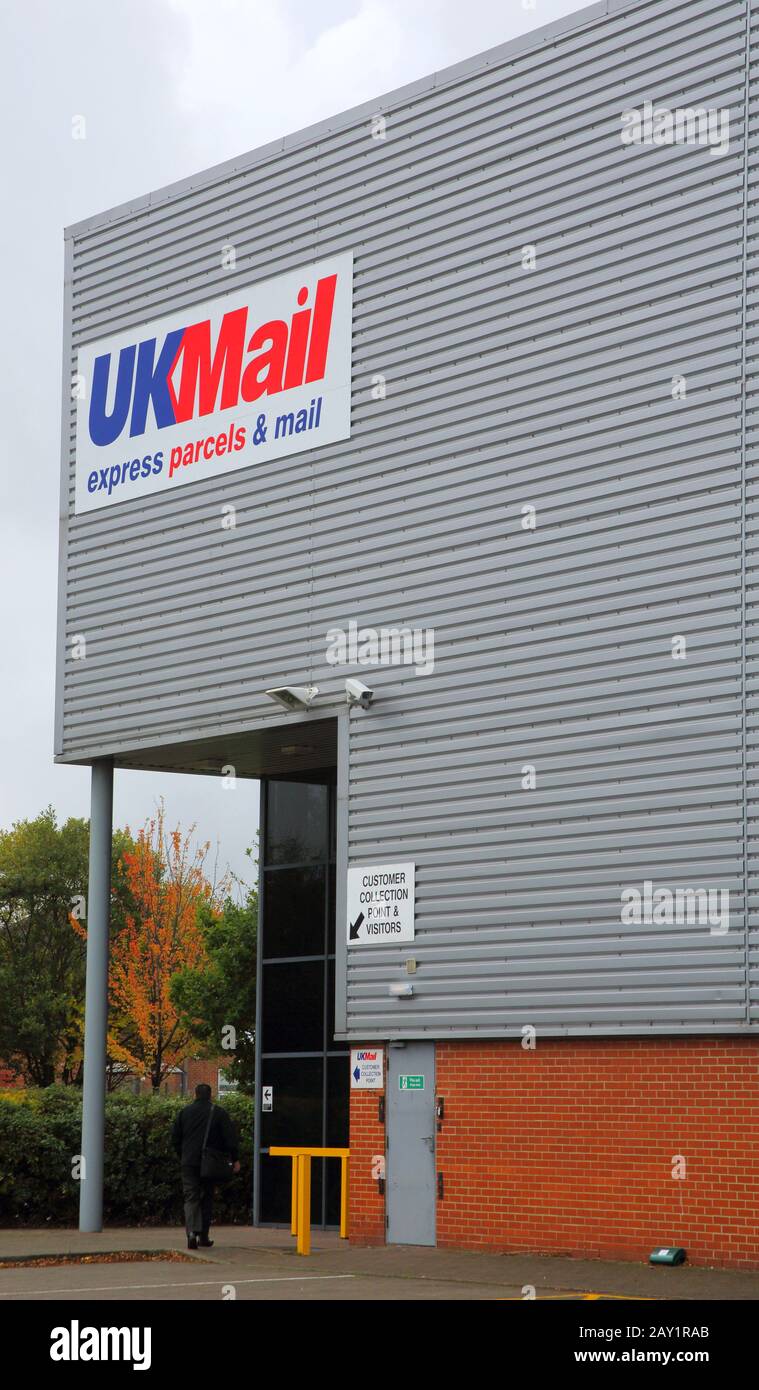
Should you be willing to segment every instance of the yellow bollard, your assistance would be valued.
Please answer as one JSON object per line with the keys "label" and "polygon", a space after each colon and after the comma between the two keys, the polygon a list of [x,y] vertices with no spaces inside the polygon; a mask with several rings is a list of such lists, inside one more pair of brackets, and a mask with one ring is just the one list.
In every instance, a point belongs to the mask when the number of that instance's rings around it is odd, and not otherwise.
{"label": "yellow bollard", "polygon": [[340,1238],[343,1239],[347,1238],[348,1232],[348,1191],[349,1169],[349,1158],[344,1155],[341,1159],[341,1184],[340,1207]]}
{"label": "yellow bollard", "polygon": [[293,1154],[292,1159],[291,1194],[291,1235],[296,1237],[298,1230],[298,1177],[299,1159],[297,1155]]}
{"label": "yellow bollard", "polygon": [[298,1192],[298,1211],[297,1254],[306,1256],[310,1255],[311,1201],[311,1157],[307,1153],[298,1155],[298,1176],[297,1180]]}
{"label": "yellow bollard", "polygon": [[[297,1238],[297,1253],[310,1254],[310,1158],[341,1159],[340,1223],[340,1237],[344,1239],[348,1237],[349,1207],[349,1149],[314,1146],[272,1146],[269,1151],[271,1157],[290,1157],[291,1164],[291,1234]],[[301,1189],[304,1175],[308,1182],[308,1190],[305,1194]]]}

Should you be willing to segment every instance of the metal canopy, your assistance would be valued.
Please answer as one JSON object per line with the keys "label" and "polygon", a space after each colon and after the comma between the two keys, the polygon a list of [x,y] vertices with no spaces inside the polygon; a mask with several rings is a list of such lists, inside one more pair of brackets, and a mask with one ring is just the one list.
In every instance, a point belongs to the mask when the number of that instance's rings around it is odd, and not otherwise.
{"label": "metal canopy", "polygon": [[321,719],[306,716],[302,718],[290,716],[281,723],[239,733],[225,733],[215,737],[173,743],[169,745],[123,751],[113,756],[114,767],[150,771],[160,771],[221,776],[224,768],[234,768],[234,775],[241,778],[251,778],[291,776],[297,778],[335,767],[337,762],[337,718]]}

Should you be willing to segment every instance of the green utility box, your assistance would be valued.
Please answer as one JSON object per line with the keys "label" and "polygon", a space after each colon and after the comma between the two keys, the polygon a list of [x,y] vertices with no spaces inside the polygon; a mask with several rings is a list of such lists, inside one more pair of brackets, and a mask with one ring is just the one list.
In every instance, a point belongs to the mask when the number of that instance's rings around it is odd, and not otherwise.
{"label": "green utility box", "polygon": [[659,1247],[651,1253],[649,1261],[652,1264],[675,1265],[680,1265],[685,1261],[686,1253],[685,1249],[678,1247]]}

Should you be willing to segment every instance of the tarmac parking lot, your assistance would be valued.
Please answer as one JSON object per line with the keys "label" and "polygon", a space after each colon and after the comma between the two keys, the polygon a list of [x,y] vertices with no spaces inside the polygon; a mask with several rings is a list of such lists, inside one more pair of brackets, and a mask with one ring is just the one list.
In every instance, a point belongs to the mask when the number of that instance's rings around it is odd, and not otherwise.
{"label": "tarmac parking lot", "polygon": [[355,1301],[630,1300],[754,1300],[759,1298],[759,1272],[724,1271],[683,1266],[671,1269],[640,1264],[526,1255],[498,1255],[405,1246],[354,1248],[333,1233],[313,1232],[311,1256],[298,1257],[289,1231],[243,1227],[216,1228],[214,1248],[195,1253],[185,1251],[183,1233],[175,1228],[112,1230],[89,1236],[73,1231],[36,1230],[0,1232],[0,1302],[74,1300],[83,1301],[283,1301]]}

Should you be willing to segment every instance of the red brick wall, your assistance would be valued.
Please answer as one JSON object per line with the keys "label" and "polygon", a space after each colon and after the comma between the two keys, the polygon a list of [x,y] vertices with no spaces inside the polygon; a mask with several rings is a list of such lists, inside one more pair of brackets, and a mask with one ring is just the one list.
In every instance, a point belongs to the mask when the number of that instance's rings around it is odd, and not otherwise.
{"label": "red brick wall", "polygon": [[[230,1064],[228,1055],[209,1060],[194,1058],[185,1059],[184,1070],[186,1074],[185,1093],[189,1099],[193,1099],[195,1087],[202,1082],[211,1086],[214,1099],[218,1094],[218,1070]],[[181,1094],[183,1078],[179,1071],[171,1071],[165,1075],[160,1088],[161,1094],[172,1096]],[[139,1081],[139,1093],[149,1095],[152,1091],[150,1080],[143,1076]],[[131,1088],[132,1077],[122,1083],[124,1088]]]}
{"label": "red brick wall", "polygon": [[384,1124],[378,1120],[379,1102],[385,1092],[352,1089],[350,1093],[350,1152],[349,1238],[352,1243],[363,1245],[383,1244],[385,1240],[385,1206],[378,1182],[371,1177],[373,1156],[384,1154],[385,1138]]}
{"label": "red brick wall", "polygon": [[[214,1096],[218,1093],[218,1071],[229,1064],[230,1058],[228,1054],[210,1060],[193,1058],[187,1059],[184,1065],[187,1073],[187,1095],[191,1096],[196,1085],[204,1082],[211,1085]],[[23,1087],[25,1082],[0,1062],[0,1089]],[[164,1094],[172,1095],[181,1093],[181,1076],[175,1072],[171,1072],[165,1078],[161,1089]],[[140,1078],[140,1091],[148,1095],[152,1089],[148,1078]],[[123,1082],[124,1089],[128,1089],[128,1082]]]}
{"label": "red brick wall", "polygon": [[230,1060],[229,1055],[220,1058],[208,1059],[189,1058],[185,1063],[187,1075],[187,1094],[192,1098],[196,1085],[203,1083],[211,1086],[214,1098],[217,1096],[218,1086],[218,1071],[228,1065]]}
{"label": "red brick wall", "polygon": [[[438,1135],[437,1168],[444,1173],[444,1200],[438,1203],[438,1245],[645,1260],[657,1243],[684,1245],[691,1263],[759,1267],[759,1039],[685,1039],[538,1041],[535,1051],[524,1051],[519,1043],[444,1043],[437,1046],[436,1091],[445,1098],[445,1120]],[[673,1158],[685,1158],[685,1180],[672,1178]]]}
{"label": "red brick wall", "polygon": [[[439,1042],[436,1051],[436,1093],[445,1098],[445,1118],[437,1137],[437,1169],[444,1175],[444,1196],[437,1207],[437,1237],[439,1246],[644,1260],[658,1243],[684,1245],[693,1264],[759,1268],[759,1038],[538,1040],[535,1051],[523,1050],[519,1042]],[[384,1203],[370,1177],[370,1156],[383,1150],[375,1093],[351,1092],[351,1239],[372,1244],[384,1239]],[[680,1155],[685,1161],[685,1180],[672,1178],[673,1163]]]}

